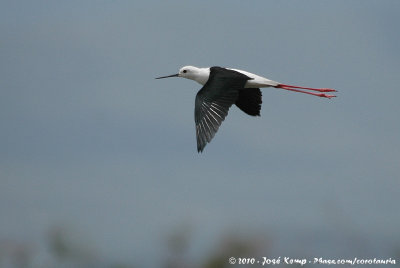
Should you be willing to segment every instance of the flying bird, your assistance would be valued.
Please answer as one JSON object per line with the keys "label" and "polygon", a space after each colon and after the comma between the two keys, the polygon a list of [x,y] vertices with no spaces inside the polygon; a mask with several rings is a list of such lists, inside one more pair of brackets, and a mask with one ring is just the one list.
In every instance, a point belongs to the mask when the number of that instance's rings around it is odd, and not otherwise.
{"label": "flying bird", "polygon": [[[212,140],[228,113],[229,108],[234,104],[245,113],[252,116],[260,116],[262,100],[262,96],[260,88],[271,87],[308,94],[329,99],[337,96],[325,94],[327,92],[336,92],[336,90],[328,88],[315,88],[295,86],[281,83],[265,78],[249,72],[236,69],[218,67],[200,68],[192,66],[184,66],[175,74],[155,78],[159,79],[173,77],[180,77],[193,80],[204,86],[198,92],[195,99],[195,113],[194,113],[196,129],[197,147],[198,152],[202,152],[207,144]],[[315,91],[320,93],[308,92],[310,91]]]}

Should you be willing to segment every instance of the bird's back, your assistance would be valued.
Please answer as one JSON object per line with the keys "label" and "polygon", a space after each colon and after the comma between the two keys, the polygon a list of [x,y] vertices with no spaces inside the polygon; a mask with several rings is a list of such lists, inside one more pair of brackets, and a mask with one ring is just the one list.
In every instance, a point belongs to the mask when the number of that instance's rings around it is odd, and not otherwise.
{"label": "bird's back", "polygon": [[240,73],[241,73],[247,76],[252,79],[247,81],[246,85],[245,83],[245,88],[259,88],[266,87],[277,86],[279,83],[275,81],[260,76],[249,72],[237,69],[229,69]]}

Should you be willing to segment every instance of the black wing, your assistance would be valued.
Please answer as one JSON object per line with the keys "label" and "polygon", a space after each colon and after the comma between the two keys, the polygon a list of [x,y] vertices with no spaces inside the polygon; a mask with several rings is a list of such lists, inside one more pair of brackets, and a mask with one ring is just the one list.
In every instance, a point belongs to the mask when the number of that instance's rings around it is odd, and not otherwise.
{"label": "black wing", "polygon": [[262,101],[262,94],[259,88],[247,88],[239,91],[239,95],[235,103],[235,105],[239,107],[243,112],[252,116],[260,116],[260,113]]}
{"label": "black wing", "polygon": [[195,122],[196,126],[197,148],[198,152],[202,152],[207,143],[211,141],[225,117],[227,116],[230,106],[235,103],[239,95],[239,90],[243,89],[246,81],[250,79],[249,77],[236,71],[226,69],[219,67],[211,67],[209,79],[196,95],[195,104]]}

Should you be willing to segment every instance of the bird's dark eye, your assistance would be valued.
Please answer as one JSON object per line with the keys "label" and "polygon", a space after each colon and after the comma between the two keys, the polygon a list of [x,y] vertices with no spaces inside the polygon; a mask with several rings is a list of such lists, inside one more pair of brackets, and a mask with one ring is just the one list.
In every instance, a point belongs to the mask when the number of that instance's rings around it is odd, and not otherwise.
{"label": "bird's dark eye", "polygon": [[187,73],[187,70],[183,70],[183,73]]}

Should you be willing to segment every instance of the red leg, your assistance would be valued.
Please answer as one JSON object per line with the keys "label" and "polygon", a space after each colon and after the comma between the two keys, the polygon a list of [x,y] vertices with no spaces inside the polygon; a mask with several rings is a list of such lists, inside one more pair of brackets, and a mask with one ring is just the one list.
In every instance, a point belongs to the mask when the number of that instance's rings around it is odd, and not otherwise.
{"label": "red leg", "polygon": [[277,87],[293,88],[304,89],[316,91],[321,92],[337,92],[337,90],[328,88],[314,88],[304,87],[289,85],[284,84],[280,84]]}
{"label": "red leg", "polygon": [[[280,88],[291,91],[303,93],[316,96],[321,97],[329,98],[336,97],[335,95],[329,95],[322,93],[316,93],[304,91],[292,88],[286,85],[280,84],[275,88]],[[332,90],[328,91],[321,91],[324,92],[331,92]],[[296,87],[299,88],[301,87]],[[334,91],[336,91],[335,89]]]}

